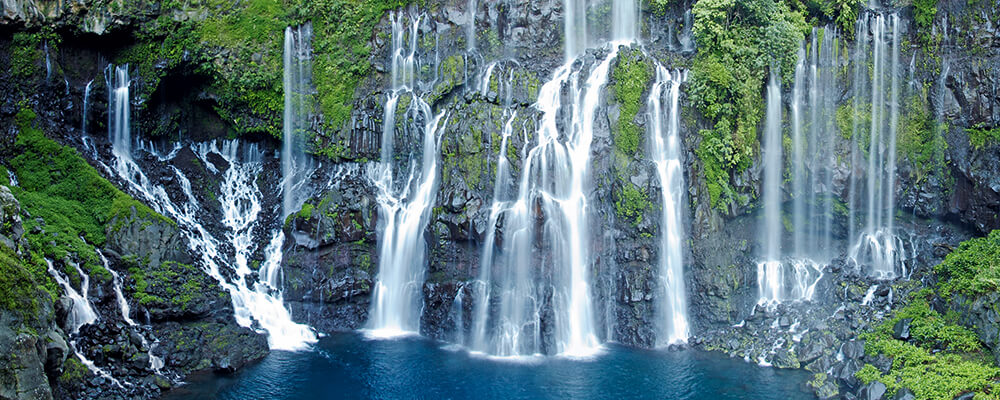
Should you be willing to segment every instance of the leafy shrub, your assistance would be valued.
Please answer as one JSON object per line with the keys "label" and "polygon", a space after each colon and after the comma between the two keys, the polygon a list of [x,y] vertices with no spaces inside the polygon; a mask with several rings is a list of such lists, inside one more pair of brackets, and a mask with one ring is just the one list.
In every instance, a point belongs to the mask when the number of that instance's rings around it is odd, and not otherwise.
{"label": "leafy shrub", "polygon": [[713,124],[712,128],[701,131],[702,140],[696,152],[704,167],[712,206],[723,211],[738,199],[736,193],[730,186],[730,174],[741,172],[751,165],[753,155],[758,150],[757,129],[763,114],[762,89],[768,68],[777,68],[781,73],[784,82],[791,82],[797,57],[797,49],[808,29],[803,13],[792,10],[784,1],[768,0],[702,0],[694,4],[694,36],[699,48],[691,69],[689,94],[694,107]]}
{"label": "leafy shrub", "polygon": [[948,298],[955,293],[971,296],[1000,289],[1000,230],[995,230],[985,237],[971,239],[964,242],[954,251],[947,256],[943,262],[934,268],[940,279],[938,286],[939,291],[943,297]]}

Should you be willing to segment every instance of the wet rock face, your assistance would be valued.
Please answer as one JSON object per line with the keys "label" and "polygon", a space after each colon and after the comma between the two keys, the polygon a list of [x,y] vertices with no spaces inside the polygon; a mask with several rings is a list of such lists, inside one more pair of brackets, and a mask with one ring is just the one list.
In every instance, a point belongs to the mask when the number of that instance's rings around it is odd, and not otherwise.
{"label": "wet rock face", "polygon": [[107,234],[107,247],[118,254],[124,254],[133,255],[143,260],[148,260],[150,266],[158,266],[166,260],[177,260],[184,263],[192,263],[192,258],[176,227],[164,221],[151,221],[139,218],[132,209],[132,215],[123,217],[119,217],[122,221],[117,220],[109,226]]}
{"label": "wet rock face", "polygon": [[8,249],[16,251],[21,242],[24,232],[22,223],[20,206],[8,187],[0,185],[0,245],[5,245]]}
{"label": "wet rock face", "polygon": [[217,372],[231,373],[267,355],[268,351],[267,338],[248,328],[244,328],[223,320],[208,320],[191,323],[169,322],[158,325],[154,328],[154,334],[161,340],[157,347],[164,356],[164,360],[167,366],[183,374],[205,369]]}
{"label": "wet rock face", "polygon": [[309,324],[322,332],[357,329],[366,321],[378,257],[375,234],[377,213],[374,192],[363,168],[356,165],[343,172],[333,188],[326,191],[319,197],[308,200],[302,211],[289,216],[284,230],[286,236],[281,283],[285,302],[295,321]]}

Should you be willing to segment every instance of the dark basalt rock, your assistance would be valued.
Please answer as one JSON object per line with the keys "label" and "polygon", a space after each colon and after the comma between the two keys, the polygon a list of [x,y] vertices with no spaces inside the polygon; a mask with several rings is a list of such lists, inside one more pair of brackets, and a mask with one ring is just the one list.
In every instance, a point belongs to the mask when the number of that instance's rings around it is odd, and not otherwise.
{"label": "dark basalt rock", "polygon": [[908,340],[910,337],[910,325],[914,319],[911,318],[902,319],[893,326],[893,330],[892,337],[898,340]]}
{"label": "dark basalt rock", "polygon": [[885,394],[887,390],[886,386],[881,382],[877,381],[873,381],[860,390],[859,395],[859,400],[881,400],[885,399]]}
{"label": "dark basalt rock", "polygon": [[892,397],[892,400],[915,400],[916,398],[915,394],[908,388],[903,388],[898,390],[896,394]]}

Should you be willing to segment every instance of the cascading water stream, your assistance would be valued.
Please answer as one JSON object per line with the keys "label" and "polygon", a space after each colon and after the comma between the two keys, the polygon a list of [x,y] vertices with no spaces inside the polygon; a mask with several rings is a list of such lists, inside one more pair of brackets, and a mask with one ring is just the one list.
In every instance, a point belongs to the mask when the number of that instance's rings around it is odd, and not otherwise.
{"label": "cascading water stream", "polygon": [[85,87],[82,103],[82,120],[81,131],[85,137],[88,133],[89,106],[92,85],[94,80],[92,78]]}
{"label": "cascading water stream", "polygon": [[[440,135],[448,124],[443,112],[434,115],[429,105],[416,91],[417,37],[420,18],[412,19],[408,34],[409,46],[404,46],[406,34],[403,15],[391,14],[392,26],[392,48],[391,91],[386,101],[380,162],[370,168],[369,173],[377,190],[377,200],[379,207],[379,273],[374,287],[372,309],[367,326],[369,335],[376,337],[391,337],[419,332],[419,323],[422,287],[427,266],[426,245],[423,239],[423,233],[429,220],[436,194],[439,171],[438,158]],[[396,133],[396,105],[403,94],[412,99],[404,115],[415,122],[412,127],[422,138],[421,154],[410,154],[409,170],[406,176],[395,176],[394,165],[396,154],[393,144]],[[411,128],[410,124],[404,124],[403,130]]]}
{"label": "cascading water stream", "polygon": [[[591,255],[590,209],[587,196],[590,185],[590,155],[596,115],[612,61],[617,57],[620,45],[635,39],[637,11],[633,1],[616,1],[612,4],[614,17],[612,36],[615,40],[603,60],[591,65],[576,62],[587,46],[586,7],[583,1],[565,0],[564,5],[564,36],[566,63],[554,72],[552,78],[541,87],[535,107],[541,114],[534,146],[524,152],[516,197],[507,196],[513,183],[507,175],[508,161],[503,153],[498,157],[497,177],[483,252],[477,292],[478,297],[473,314],[471,348],[476,351],[504,357],[538,354],[546,351],[568,356],[589,356],[600,350],[590,284],[594,260]],[[541,313],[544,304],[550,300],[552,309],[553,349],[543,349],[542,332],[546,330]],[[512,134],[512,123],[516,116],[510,114],[503,130],[502,149]],[[539,260],[534,250],[538,238],[550,248]],[[568,93],[569,104],[562,104],[564,88]],[[544,216],[545,222],[539,225],[539,216]],[[566,125],[557,122],[567,117]]]}
{"label": "cascading water stream", "polygon": [[781,94],[778,73],[772,68],[767,87],[765,125],[762,154],[764,167],[763,186],[763,204],[764,222],[761,236],[763,253],[763,260],[758,265],[759,303],[783,300],[784,279],[781,258],[781,182],[782,161],[781,102]]}
{"label": "cascading water stream", "polygon": [[[683,241],[684,233],[682,228],[684,176],[679,128],[679,99],[680,85],[685,79],[686,72],[677,71],[671,74],[663,65],[656,65],[656,80],[649,96],[648,107],[650,118],[650,154],[655,165],[662,192],[662,211],[660,227],[659,282],[662,289],[659,307],[657,344],[662,345],[686,342],[690,334],[687,313],[686,291],[683,272]],[[669,100],[666,109],[662,103],[665,91]],[[668,117],[665,124],[663,120],[664,113]]]}
{"label": "cascading water stream", "polygon": [[[110,267],[108,260],[100,250],[96,249],[97,254],[102,261],[103,267],[112,274],[113,287],[122,319],[130,326],[137,327],[138,325],[130,316],[130,306],[122,291],[122,281],[117,271]],[[148,349],[148,356],[151,369],[155,372],[159,374],[165,364],[162,358],[157,356],[153,352],[153,347],[151,347],[148,340],[145,335],[139,333],[138,335],[143,346]]]}
{"label": "cascading water stream", "polygon": [[87,293],[89,284],[89,277],[85,274],[77,267],[76,268],[81,278],[81,290],[77,291],[72,285],[67,277],[62,273],[56,270],[51,260],[45,259],[49,273],[63,289],[66,295],[72,301],[72,306],[66,318],[67,324],[70,328],[71,334],[79,331],[80,327],[97,321],[98,316],[87,297]]}
{"label": "cascading water stream", "polygon": [[[860,200],[865,198],[864,227],[853,246],[849,249],[848,260],[875,279],[892,279],[905,272],[906,253],[901,239],[897,236],[894,228],[895,208],[896,138],[899,108],[899,45],[900,37],[899,16],[895,13],[884,15],[873,11],[859,19],[857,44],[858,54],[866,54],[870,47],[871,53],[870,80],[868,80],[871,97],[867,105],[871,111],[868,123],[868,148],[863,149],[857,139],[851,139],[854,145],[852,152],[853,170],[858,172],[861,156],[867,156],[866,180],[864,198],[854,182],[858,177],[852,177],[851,194],[851,217],[857,215]],[[863,83],[862,79],[855,79],[855,111],[861,107]],[[855,77],[868,76],[869,65],[862,60],[855,64]],[[859,133],[864,121],[857,121],[859,114],[855,112],[855,137]],[[855,230],[851,219],[852,235]],[[871,44],[867,45],[870,32]]]}
{"label": "cascading water stream", "polygon": [[[176,166],[172,168],[187,200],[185,204],[175,204],[163,187],[152,183],[132,158],[131,145],[128,66],[109,67],[108,72],[109,102],[109,136],[113,146],[114,164],[108,170],[126,182],[131,190],[142,198],[158,212],[177,221],[192,253],[200,256],[202,269],[218,281],[221,287],[231,294],[237,323],[249,327],[256,321],[267,332],[270,349],[296,350],[305,348],[316,340],[315,335],[307,326],[294,323],[273,289],[259,280],[254,284],[247,260],[254,247],[253,227],[259,216],[261,194],[255,180],[262,167],[258,148],[249,148],[238,154],[239,141],[225,142],[220,150],[216,143],[193,145],[192,149],[209,171],[215,173],[219,172],[207,158],[207,152],[217,153],[230,167],[224,172],[219,199],[224,213],[223,223],[228,229],[227,238],[235,252],[231,255],[223,254],[220,240],[212,236],[199,221],[203,209],[191,192],[190,182]],[[237,274],[231,282],[221,271],[222,267],[230,268]],[[173,153],[166,157],[156,156],[161,160],[168,161]]]}
{"label": "cascading water stream", "polygon": [[[65,320],[70,330],[71,335],[76,334],[82,326],[93,323],[98,320],[99,316],[94,310],[87,296],[89,285],[89,278],[77,265],[73,265],[81,279],[81,288],[78,292],[72,285],[67,277],[55,269],[52,260],[45,259],[47,266],[48,272],[64,290],[65,294],[71,301],[72,305]],[[76,340],[71,340],[70,345],[79,360],[93,373],[107,379],[120,388],[124,386],[120,382],[83,355],[76,347]]]}
{"label": "cascading water stream", "polygon": [[478,3],[477,0],[467,0],[468,25],[466,27],[466,40],[467,52],[471,52],[476,49],[477,45],[476,30],[476,16]]}
{"label": "cascading water stream", "polygon": [[311,45],[312,31],[311,24],[305,24],[295,28],[289,27],[285,29],[283,58],[284,66],[283,86],[284,96],[284,111],[281,159],[282,175],[282,218],[300,210],[309,194],[307,189],[311,176],[316,168],[312,158],[306,152],[307,137],[312,115],[312,83]]}

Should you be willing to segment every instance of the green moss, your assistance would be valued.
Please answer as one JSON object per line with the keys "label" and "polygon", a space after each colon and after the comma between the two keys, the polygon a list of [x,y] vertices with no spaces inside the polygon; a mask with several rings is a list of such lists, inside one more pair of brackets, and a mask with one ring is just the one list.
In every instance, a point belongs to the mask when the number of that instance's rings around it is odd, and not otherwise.
{"label": "green moss", "polygon": [[129,274],[135,282],[133,296],[139,303],[146,306],[155,305],[171,305],[185,311],[190,307],[192,299],[201,297],[206,283],[202,271],[193,266],[169,261],[162,263],[158,266],[141,265],[134,265],[129,268]]}
{"label": "green moss", "polygon": [[642,95],[653,76],[653,65],[643,57],[640,50],[636,50],[623,51],[619,56],[612,72],[614,83],[613,89],[615,94],[615,100],[620,104],[620,115],[613,128],[613,136],[616,152],[620,155],[633,156],[638,155],[642,131],[636,124],[634,120],[641,106],[644,99]]}
{"label": "green moss", "polygon": [[49,301],[53,300],[57,291],[55,284],[47,273],[47,267],[42,260],[29,254],[26,258],[20,257],[4,245],[0,245],[0,308],[18,314],[22,319],[27,320],[35,317],[38,313],[39,301],[43,299]]}
{"label": "green moss", "polygon": [[465,60],[464,55],[456,54],[448,57],[440,63],[438,74],[438,83],[434,88],[433,92],[429,95],[428,100],[429,104],[433,104],[439,99],[459,85],[463,84],[463,79],[465,72]]}
{"label": "green moss", "polygon": [[[854,375],[866,384],[877,380],[887,385],[889,397],[904,387],[911,389],[919,400],[950,399],[964,392],[977,392],[977,398],[997,398],[995,393],[991,394],[995,379],[1000,375],[1000,370],[993,365],[992,357],[985,353],[975,334],[966,328],[948,322],[939,314],[930,308],[927,298],[931,292],[926,290],[918,293],[907,306],[896,312],[894,316],[876,327],[873,331],[860,335],[866,340],[865,347],[866,353],[873,356],[882,354],[892,359],[891,369],[885,375],[871,365],[865,366]],[[910,327],[911,338],[907,341],[897,340],[892,337],[893,327],[902,319],[912,319]]]}
{"label": "green moss", "polygon": [[1000,142],[1000,128],[995,127],[990,129],[984,128],[982,124],[973,128],[968,128],[965,130],[969,137],[969,141],[975,150],[981,150],[986,147],[995,145]]}
{"label": "green moss", "polygon": [[67,384],[80,381],[90,373],[88,368],[75,356],[69,356],[63,364],[63,372],[58,379],[61,383]]}
{"label": "green moss", "polygon": [[946,298],[950,298],[954,294],[962,294],[968,296],[975,296],[981,294],[1000,290],[1000,230],[995,230],[985,237],[971,239],[964,242],[954,251],[947,256],[943,262],[934,268],[939,277],[938,289],[941,295]]}
{"label": "green moss", "polygon": [[368,1],[346,0],[297,0],[293,12],[296,20],[303,21],[312,20],[314,35],[313,47],[314,51],[313,70],[314,82],[318,90],[319,104],[329,128],[337,129],[350,119],[355,89],[361,80],[370,73],[371,65],[368,60],[371,50],[368,43],[373,37],[374,27],[380,21],[387,11],[407,5],[412,0],[380,0]]}
{"label": "green moss", "polygon": [[312,218],[313,212],[315,207],[309,203],[305,203],[297,214],[299,218],[308,219]]}
{"label": "green moss", "polygon": [[616,192],[615,208],[618,216],[627,220],[634,226],[641,224],[643,217],[645,211],[650,208],[650,204],[647,193],[630,182],[626,182],[620,193]]}
{"label": "green moss", "polygon": [[763,100],[761,94],[768,68],[777,68],[781,73],[783,82],[790,84],[797,59],[797,49],[808,29],[803,12],[791,9],[786,2],[773,0],[701,0],[694,4],[694,36],[699,48],[691,67],[689,92],[693,106],[713,125],[711,129],[702,130],[702,142],[696,152],[703,165],[708,183],[712,206],[720,210],[725,210],[739,199],[730,184],[730,172],[743,172],[751,163],[752,157],[758,148],[757,129],[762,116]]}

